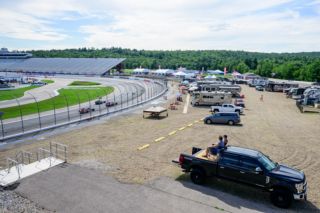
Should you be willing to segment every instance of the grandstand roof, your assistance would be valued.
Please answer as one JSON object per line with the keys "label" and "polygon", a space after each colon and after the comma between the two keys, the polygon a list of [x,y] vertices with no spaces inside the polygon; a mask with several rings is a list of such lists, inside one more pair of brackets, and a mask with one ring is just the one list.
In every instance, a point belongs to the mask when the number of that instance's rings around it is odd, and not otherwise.
{"label": "grandstand roof", "polygon": [[18,71],[27,72],[45,73],[62,74],[69,74],[92,75],[102,75],[125,60],[126,59],[120,58],[30,58],[28,59],[0,59],[0,71],[5,71],[20,72]]}

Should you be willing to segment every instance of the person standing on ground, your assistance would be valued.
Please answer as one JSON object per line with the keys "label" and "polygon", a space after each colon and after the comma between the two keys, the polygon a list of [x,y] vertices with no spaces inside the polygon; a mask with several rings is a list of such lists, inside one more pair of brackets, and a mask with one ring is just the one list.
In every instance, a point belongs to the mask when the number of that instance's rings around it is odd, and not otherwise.
{"label": "person standing on ground", "polygon": [[263,95],[261,93],[260,100],[261,101],[263,101]]}

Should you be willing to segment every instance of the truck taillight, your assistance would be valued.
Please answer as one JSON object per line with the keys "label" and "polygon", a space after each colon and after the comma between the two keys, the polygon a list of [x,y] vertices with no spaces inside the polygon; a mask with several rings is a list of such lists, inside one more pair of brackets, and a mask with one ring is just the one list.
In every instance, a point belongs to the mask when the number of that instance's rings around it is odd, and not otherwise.
{"label": "truck taillight", "polygon": [[184,160],[184,156],[182,155],[180,155],[179,159],[179,163],[180,165],[183,164]]}

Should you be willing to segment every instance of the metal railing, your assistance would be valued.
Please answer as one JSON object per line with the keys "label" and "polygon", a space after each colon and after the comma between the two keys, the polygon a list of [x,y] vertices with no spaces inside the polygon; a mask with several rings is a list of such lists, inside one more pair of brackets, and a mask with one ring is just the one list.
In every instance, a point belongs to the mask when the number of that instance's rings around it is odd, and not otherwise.
{"label": "metal railing", "polygon": [[[108,105],[103,104],[93,105],[92,103],[94,100],[89,94],[87,102],[81,102],[79,97],[77,98],[79,102],[74,105],[66,107],[67,108],[58,109],[54,100],[54,96],[52,99],[52,110],[43,112],[39,108],[40,104],[36,103],[37,113],[32,115],[23,115],[20,103],[17,105],[20,110],[20,119],[16,119],[13,121],[3,120],[3,115],[0,111],[0,126],[1,124],[0,142],[2,142],[13,138],[22,137],[29,134],[33,134],[42,131],[55,128],[74,123],[90,120],[125,110],[145,103],[159,97],[167,91],[167,85],[166,81],[154,80],[149,79],[146,81],[143,79],[133,78],[132,80],[138,82],[132,83],[135,89],[132,91],[127,91],[126,89],[115,86],[120,93],[119,95],[111,94],[97,98],[96,100],[104,100],[108,103],[116,103]],[[87,108],[90,110],[85,114],[80,113],[81,108]],[[70,98],[65,95],[66,103],[71,103],[67,100]],[[34,97],[33,100],[38,101]],[[75,91],[75,96],[77,95]]]}

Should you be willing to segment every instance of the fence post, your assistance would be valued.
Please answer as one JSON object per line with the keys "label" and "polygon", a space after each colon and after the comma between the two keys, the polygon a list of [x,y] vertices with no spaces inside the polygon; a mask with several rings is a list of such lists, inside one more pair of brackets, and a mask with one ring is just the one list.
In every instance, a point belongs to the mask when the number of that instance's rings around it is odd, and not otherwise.
{"label": "fence post", "polygon": [[120,95],[121,108],[121,111],[123,107],[122,98],[122,92]]}
{"label": "fence post", "polygon": [[22,112],[20,103],[18,99],[14,96],[13,96],[15,99],[19,107],[20,116],[21,120],[22,130],[24,134],[24,125]]}
{"label": "fence post", "polygon": [[[101,98],[99,93],[95,90],[96,93],[99,100],[102,101],[102,98]],[[99,116],[101,116],[101,104],[97,105],[99,106]],[[99,89],[100,91],[100,88]]]}
{"label": "fence post", "polygon": [[127,108],[129,105],[129,95],[127,91],[127,98],[126,100],[127,104]]}
{"label": "fence post", "polygon": [[4,113],[2,112],[0,112],[0,118],[2,133],[2,138],[6,137],[5,136],[3,122],[2,117]]}
{"label": "fence post", "polygon": [[52,97],[50,93],[46,91],[45,91],[50,97],[51,101],[52,100],[54,115],[54,123],[56,126],[57,121],[56,123],[56,111],[54,98],[56,97]]}
{"label": "fence post", "polygon": [[69,103],[65,94],[62,95],[64,96],[67,106],[68,120],[70,123],[70,116],[69,107]]}
{"label": "fence post", "polygon": [[92,111],[91,102],[91,98],[90,94],[86,91],[86,93],[88,97],[89,102],[89,106],[90,110],[89,109],[90,115],[91,118],[92,116]]}
{"label": "fence post", "polygon": [[41,121],[40,113],[39,106],[38,102],[34,95],[30,94],[32,93],[26,93],[32,96],[36,103],[37,107],[38,115],[39,124],[40,130],[42,128]]}
{"label": "fence post", "polygon": [[79,113],[79,118],[81,121],[81,115],[80,111],[81,109],[80,98],[78,94],[78,93],[75,92],[76,96],[77,96],[79,109],[78,111]]}
{"label": "fence post", "polygon": [[136,86],[134,86],[136,91],[136,94],[137,104],[137,106],[139,101],[138,98],[138,88],[137,90]]}

